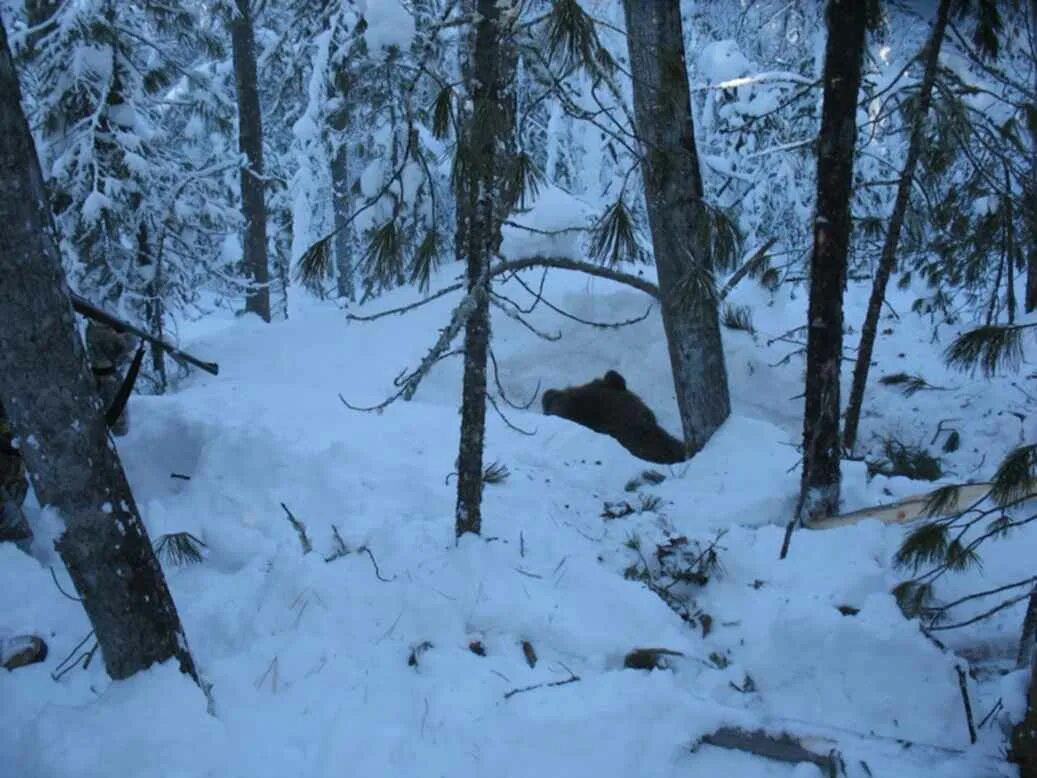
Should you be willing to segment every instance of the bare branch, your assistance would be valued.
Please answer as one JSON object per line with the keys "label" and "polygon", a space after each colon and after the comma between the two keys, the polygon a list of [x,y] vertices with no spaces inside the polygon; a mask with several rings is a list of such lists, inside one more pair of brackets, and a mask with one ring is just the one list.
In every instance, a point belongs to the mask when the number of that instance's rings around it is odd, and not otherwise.
{"label": "bare branch", "polygon": [[593,263],[571,259],[566,257],[556,257],[538,255],[515,260],[504,259],[501,263],[493,267],[490,272],[491,277],[506,273],[537,267],[548,267],[576,271],[603,278],[627,285],[642,291],[656,299],[661,299],[659,287],[639,276],[610,269]]}
{"label": "bare branch", "polygon": [[722,302],[733,289],[746,275],[750,273],[760,265],[762,261],[766,259],[767,253],[777,240],[777,238],[773,237],[769,239],[746,260],[739,269],[734,272],[721,290],[718,295],[718,302]]}

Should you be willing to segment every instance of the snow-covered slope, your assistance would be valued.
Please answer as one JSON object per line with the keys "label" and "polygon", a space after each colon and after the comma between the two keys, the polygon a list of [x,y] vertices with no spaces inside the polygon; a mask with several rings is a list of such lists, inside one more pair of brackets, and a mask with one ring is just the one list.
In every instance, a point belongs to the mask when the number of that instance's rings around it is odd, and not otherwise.
{"label": "snow-covered slope", "polygon": [[[786,561],[777,555],[796,497],[802,361],[784,335],[804,319],[805,293],[786,289],[772,296],[746,280],[731,300],[752,305],[758,334],[724,331],[735,413],[702,453],[639,492],[661,498],[657,508],[606,522],[601,516],[604,501],[638,500],[623,486],[647,467],[610,439],[536,410],[506,412],[523,436],[489,412],[487,455],[510,469],[509,479],[486,487],[483,538],[452,538],[461,359],[453,357],[436,366],[411,403],[397,402],[380,413],[351,412],[339,400],[373,405],[389,394],[398,371],[415,365],[445,322],[456,293],[408,314],[352,323],[332,304],[298,300],[289,321],[266,326],[251,319],[210,318],[183,328],[186,348],[221,365],[219,378],[195,373],[168,396],[132,398],[133,430],[118,445],[152,536],[187,530],[207,544],[204,562],[166,570],[199,667],[213,686],[214,707],[169,665],[111,684],[98,660],[53,682],[49,674],[90,630],[84,613],[54,587],[49,569],[68,590],[67,578],[51,546],[59,522],[35,510],[34,558],[0,545],[0,631],[43,635],[52,649],[47,663],[0,675],[0,774],[21,778],[127,776],[535,776],[821,775],[814,765],[782,765],[689,743],[726,723],[837,737],[852,776],[864,760],[874,775],[963,776],[1015,774],[998,763],[1003,736],[995,716],[969,747],[953,654],[940,650],[899,614],[889,590],[901,577],[889,563],[905,529],[869,523],[827,532],[797,532]],[[906,369],[952,391],[923,392],[906,401],[893,387],[870,388],[864,437],[891,431],[910,442],[928,443],[940,418],[957,418],[963,444],[946,462],[956,480],[986,476],[1021,434],[1010,377],[993,383],[945,373],[926,324],[908,312],[909,297],[897,293],[895,333],[879,341],[874,376]],[[679,429],[658,313],[620,331],[589,328],[539,307],[528,319],[562,340],[540,340],[515,321],[495,313],[493,346],[502,384],[514,401],[618,369],[673,433]],[[721,571],[694,597],[713,621],[707,636],[687,625],[643,584],[622,576],[638,555],[626,542],[636,536],[645,555],[675,535],[708,542],[720,532]],[[553,270],[544,291],[552,302],[585,319],[616,321],[640,315],[649,302],[642,294],[599,280]],[[844,495],[847,510],[926,489],[903,478],[866,481],[864,464],[846,463]],[[962,638],[1007,656],[1022,616],[1011,609]],[[971,684],[978,719],[1001,697],[1011,712],[1020,704],[1020,676]],[[991,548],[988,568],[1006,581],[1030,573],[1031,558],[1011,546]],[[624,670],[623,655],[637,646],[682,651],[664,671]],[[281,503],[305,524],[315,552],[305,556]],[[414,290],[399,290],[362,309],[368,313],[414,300]],[[846,322],[862,320],[865,289],[850,292]],[[499,289],[523,305],[530,296],[512,281]],[[334,527],[352,553],[325,563],[336,550]],[[523,640],[538,654],[535,668],[523,657]],[[982,573],[949,584],[965,592]],[[440,273],[439,286],[450,282],[457,266]],[[567,684],[506,693],[578,677]],[[895,738],[926,746],[904,750]]]}

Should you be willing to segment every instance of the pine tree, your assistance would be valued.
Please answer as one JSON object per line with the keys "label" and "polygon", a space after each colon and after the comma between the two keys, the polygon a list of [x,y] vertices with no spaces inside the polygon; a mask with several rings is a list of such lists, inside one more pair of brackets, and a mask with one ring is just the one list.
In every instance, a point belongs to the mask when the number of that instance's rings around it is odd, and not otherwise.
{"label": "pine tree", "polygon": [[840,375],[843,335],[843,300],[851,230],[850,203],[856,133],[856,114],[867,18],[867,5],[856,0],[829,0],[827,11],[828,36],[824,70],[824,95],[818,151],[817,193],[813,251],[810,266],[810,296],[809,300],[802,481],[797,517],[804,522],[836,513],[839,504],[841,475],[839,426]]}
{"label": "pine tree", "polygon": [[[70,283],[80,293],[162,337],[171,317],[197,304],[200,289],[224,285],[213,280],[228,275],[219,257],[222,235],[235,223],[222,178],[233,164],[209,135],[201,139],[203,121],[221,101],[202,62],[222,55],[221,45],[191,9],[149,1],[122,6],[109,0],[95,3],[30,3],[28,21],[51,12],[30,37],[32,45],[23,50],[24,81],[32,92],[26,106],[33,126],[39,127],[40,152]],[[151,378],[160,392],[165,386],[165,373],[161,350],[153,350]]]}
{"label": "pine tree", "polygon": [[66,525],[56,545],[87,611],[111,678],[122,679],[157,662],[175,658],[183,672],[197,678],[180,621],[115,449],[112,444],[75,322],[34,145],[20,105],[20,90],[4,26],[0,25],[0,219],[6,226],[0,235],[0,354],[0,397],[18,438],[31,442],[20,447],[40,505],[56,508]]}

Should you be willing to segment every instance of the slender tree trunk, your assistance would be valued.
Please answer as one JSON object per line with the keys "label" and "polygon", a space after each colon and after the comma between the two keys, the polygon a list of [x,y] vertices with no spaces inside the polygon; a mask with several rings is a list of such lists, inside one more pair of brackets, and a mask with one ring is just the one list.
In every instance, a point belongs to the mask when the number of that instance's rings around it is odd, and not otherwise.
{"label": "slender tree trunk", "polygon": [[701,238],[707,217],[703,201],[703,187],[695,144],[679,0],[624,0],[633,87],[635,121],[642,149],[645,196],[662,301],[661,308],[687,453],[695,454],[730,414],[730,400],[715,295],[712,285],[712,259]]}
{"label": "slender tree trunk", "polygon": [[[1023,645],[1020,646],[1020,659],[1027,658],[1031,674],[1028,690],[1026,712],[1022,720],[1014,729],[1011,736],[1010,760],[1018,765],[1021,778],[1037,778],[1037,651],[1033,650],[1033,616],[1037,599],[1037,591],[1030,598],[1026,620],[1028,624],[1024,623]],[[1027,640],[1031,643],[1028,647],[1024,644]]]}
{"label": "slender tree trunk", "polygon": [[471,113],[465,118],[467,127],[461,140],[462,188],[458,195],[458,245],[465,252],[467,289],[475,293],[475,309],[466,324],[464,345],[465,355],[462,392],[461,429],[458,463],[458,494],[455,517],[456,537],[468,532],[480,534],[487,381],[486,373],[490,334],[489,299],[491,262],[501,243],[501,221],[509,205],[502,200],[499,183],[502,159],[514,121],[514,96],[507,87],[513,79],[512,48],[501,38],[506,4],[495,0],[474,0],[477,17],[473,41],[462,47],[462,71],[470,85]]}
{"label": "slender tree trunk", "polygon": [[245,155],[247,166],[241,169],[242,214],[246,224],[243,245],[244,267],[253,285],[246,297],[246,311],[255,313],[268,323],[271,319],[269,284],[269,266],[267,254],[267,212],[264,192],[262,119],[257,84],[257,74],[251,0],[235,0],[235,12],[230,21],[235,79],[239,114],[239,151]]}
{"label": "slender tree trunk", "polygon": [[896,254],[916,169],[924,140],[924,129],[938,67],[939,54],[949,18],[951,0],[940,0],[930,37],[925,48],[923,79],[920,86],[919,101],[910,136],[907,153],[873,285],[861,336],[845,418],[843,447],[851,451],[855,446],[864,395],[878,328],[879,319],[889,279],[896,265]]}
{"label": "slender tree trunk", "polygon": [[336,75],[334,82],[336,89],[335,97],[342,103],[329,117],[329,123],[335,134],[330,164],[335,235],[334,242],[338,297],[354,301],[356,296],[354,279],[352,229],[347,225],[352,209],[352,199],[350,190],[348,146],[344,135],[349,127],[349,112],[346,102],[348,95],[348,79],[344,72]]}
{"label": "slender tree trunk", "polygon": [[21,449],[39,504],[54,507],[65,521],[65,531],[55,544],[84,603],[110,675],[120,680],[154,663],[176,658],[182,671],[196,678],[183,629],[106,426],[103,411],[75,324],[33,141],[20,106],[20,91],[5,31],[0,25],[0,223],[5,225],[0,235],[0,399],[22,444]]}
{"label": "slender tree trunk", "polygon": [[[1027,274],[1025,304],[1025,309],[1028,314],[1037,308],[1037,209],[1031,207],[1026,210],[1025,219],[1025,233],[1028,239]],[[1030,183],[1027,201],[1032,204],[1037,196],[1037,124],[1031,124],[1030,175]],[[1037,40],[1037,0],[1030,0],[1029,9],[1030,41],[1032,57],[1037,58],[1037,48],[1034,44]],[[1034,90],[1037,91],[1037,71],[1034,73]]]}
{"label": "slender tree trunk", "polygon": [[1005,286],[1007,321],[1010,326],[1015,323],[1016,306],[1015,283],[1015,267],[1016,257],[1014,212],[1011,191],[1011,179],[1007,161],[1005,161],[1005,176],[1006,194],[1004,204],[1005,218],[1006,288]]}
{"label": "slender tree trunk", "polygon": [[851,229],[850,204],[856,129],[856,114],[866,27],[867,4],[856,0],[829,0],[827,11],[828,37],[825,57],[823,107],[818,151],[817,198],[810,274],[802,481],[797,516],[802,523],[837,512],[840,494],[840,439],[839,435],[840,367],[842,354],[843,300]]}

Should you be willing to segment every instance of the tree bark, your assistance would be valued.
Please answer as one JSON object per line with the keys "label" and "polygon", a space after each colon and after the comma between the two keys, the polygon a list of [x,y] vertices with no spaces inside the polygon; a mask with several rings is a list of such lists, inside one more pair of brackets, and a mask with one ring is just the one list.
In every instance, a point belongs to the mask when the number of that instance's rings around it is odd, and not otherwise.
{"label": "tree bark", "polygon": [[235,12],[230,20],[235,81],[239,114],[239,151],[246,156],[247,166],[241,168],[240,178],[242,214],[246,224],[243,245],[243,265],[253,284],[246,296],[246,311],[255,313],[268,323],[271,319],[269,284],[269,266],[267,254],[267,214],[263,173],[263,136],[261,111],[258,92],[253,20],[251,13],[251,0],[235,0]]}
{"label": "tree bark", "polygon": [[[349,225],[352,199],[349,192],[348,165],[348,151],[346,142],[342,140],[334,150],[330,165],[335,234],[334,245],[337,278],[336,283],[339,297],[351,301],[355,300],[355,290],[351,232]],[[333,117],[332,122],[334,127],[335,122]]]}
{"label": "tree bark", "polygon": [[730,401],[715,293],[712,287],[712,260],[707,246],[695,245],[706,217],[703,199],[703,186],[695,144],[679,0],[624,0],[634,99],[634,115],[643,156],[642,165],[646,202],[662,301],[661,309],[685,443],[690,455],[701,449],[730,413]]}
{"label": "tree bark", "polygon": [[56,508],[66,524],[56,546],[84,603],[110,675],[120,680],[154,663],[176,658],[182,671],[197,678],[183,629],[106,426],[103,412],[75,323],[35,149],[20,103],[20,91],[5,31],[0,25],[0,222],[6,226],[0,233],[0,399],[21,444],[20,449],[40,505]]}
{"label": "tree bark", "polygon": [[[1034,207],[1026,208],[1025,223],[1028,246],[1025,309],[1028,314],[1037,308],[1037,214]],[[1026,200],[1032,204],[1037,196],[1037,124],[1031,123],[1030,176],[1030,190]],[[1037,58],[1037,52],[1033,45],[1037,37],[1037,0],[1030,0],[1029,15],[1031,50],[1031,56]],[[1037,91],[1037,71],[1034,73],[1034,90]]]}
{"label": "tree bark", "polygon": [[1027,695],[1027,708],[1023,720],[1017,724],[1012,733],[1011,742],[1010,760],[1019,766],[1020,778],[1037,778],[1037,652],[1032,652],[1030,666],[1031,675]]}
{"label": "tree bark", "polygon": [[924,71],[920,88],[918,105],[911,131],[907,152],[871,293],[861,336],[845,418],[843,447],[851,452],[855,445],[865,390],[876,338],[879,319],[889,278],[896,265],[896,254],[916,169],[924,140],[925,123],[938,67],[939,54],[949,18],[951,0],[940,0],[932,31],[925,50]]}
{"label": "tree bark", "polygon": [[466,532],[480,534],[487,381],[486,372],[490,333],[489,303],[490,291],[490,265],[499,248],[501,240],[501,221],[508,205],[502,201],[499,184],[502,155],[514,122],[513,94],[508,91],[511,49],[502,39],[501,27],[505,9],[498,0],[475,0],[477,16],[473,41],[462,49],[462,70],[470,83],[471,113],[466,118],[467,127],[457,153],[462,155],[462,180],[458,200],[458,241],[465,255],[468,293],[475,293],[475,310],[466,322],[464,347],[465,357],[462,392],[461,429],[458,463],[458,493],[455,516],[455,530],[458,538]]}
{"label": "tree bark", "polygon": [[854,0],[829,0],[827,11],[828,36],[825,55],[823,104],[818,153],[818,183],[813,248],[810,269],[811,284],[809,301],[802,480],[797,516],[803,524],[837,512],[840,494],[840,365],[842,353],[843,301],[851,227],[850,202],[856,129],[856,114],[866,27],[867,4]]}
{"label": "tree bark", "polygon": [[335,134],[332,138],[330,168],[332,191],[332,201],[335,231],[334,244],[337,292],[340,298],[355,301],[355,289],[352,247],[352,231],[349,225],[352,208],[352,199],[350,190],[348,145],[345,136],[349,126],[350,113],[347,104],[350,88],[349,77],[344,62],[333,78],[334,96],[339,103],[329,117],[329,124]]}

